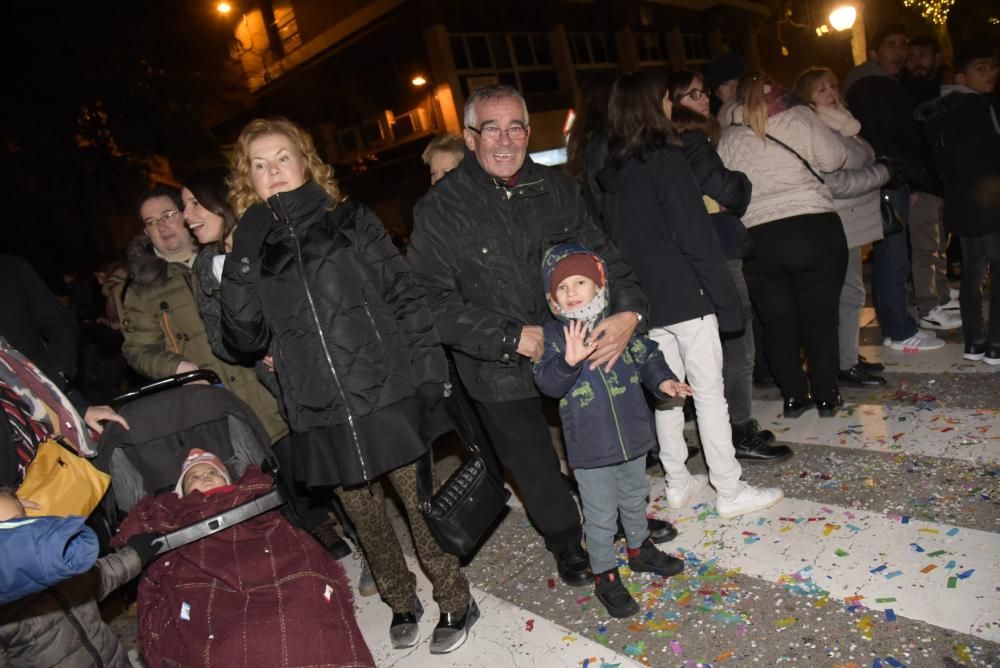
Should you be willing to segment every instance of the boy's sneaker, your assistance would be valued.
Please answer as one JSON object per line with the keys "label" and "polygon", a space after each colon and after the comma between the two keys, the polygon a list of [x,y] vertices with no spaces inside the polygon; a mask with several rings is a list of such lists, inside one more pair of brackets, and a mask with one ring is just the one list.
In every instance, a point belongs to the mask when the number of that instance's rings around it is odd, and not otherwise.
{"label": "boy's sneaker", "polygon": [[937,337],[932,333],[920,330],[916,334],[904,340],[898,341],[887,338],[883,340],[883,345],[899,351],[908,352],[918,352],[938,349],[944,346],[945,342]]}
{"label": "boy's sneaker", "polygon": [[963,359],[971,361],[979,361],[984,359],[987,349],[987,343],[984,341],[981,343],[966,344],[962,355]]}
{"label": "boy's sneaker", "polygon": [[628,549],[629,568],[634,572],[651,573],[665,577],[677,575],[683,571],[684,564],[682,560],[667,554],[655,547],[651,540],[647,539],[638,549]]}
{"label": "boy's sneaker", "polygon": [[708,483],[708,479],[706,475],[702,474],[694,474],[685,483],[679,486],[674,486],[672,483],[667,486],[666,496],[668,505],[671,509],[679,509],[684,507],[691,498],[705,488]]}
{"label": "boy's sneaker", "polygon": [[618,568],[595,575],[595,596],[604,606],[609,614],[615,618],[625,618],[633,616],[640,611],[640,607],[621,582]]}
{"label": "boy's sneaker", "polygon": [[960,313],[953,311],[945,311],[942,306],[937,306],[920,318],[920,326],[928,329],[945,330],[951,330],[960,328],[962,324]]}
{"label": "boy's sneaker", "polygon": [[784,498],[782,490],[778,488],[756,487],[744,484],[742,491],[731,499],[727,499],[720,495],[717,496],[716,510],[719,516],[725,519],[735,518],[741,515],[763,510],[779,502]]}

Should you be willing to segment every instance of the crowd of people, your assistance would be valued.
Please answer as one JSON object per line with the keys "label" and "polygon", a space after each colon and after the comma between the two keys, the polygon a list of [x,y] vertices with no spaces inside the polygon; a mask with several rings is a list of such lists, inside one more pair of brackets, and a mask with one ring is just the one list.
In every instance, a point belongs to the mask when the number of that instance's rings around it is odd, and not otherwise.
{"label": "crowd of people", "polygon": [[[830,69],[809,68],[787,87],[729,53],[701,72],[645,70],[587,80],[570,137],[565,170],[536,164],[527,153],[531,130],[526,100],[510,85],[492,85],[472,92],[465,103],[462,136],[435,137],[424,153],[432,187],[414,208],[411,243],[402,255],[371,208],[345,198],[306,130],[285,119],[257,119],[242,129],[230,166],[187,176],[180,190],[160,186],[139,198],[140,232],[129,246],[127,281],[107,277],[108,319],[121,328],[124,357],[135,372],[152,379],[208,368],[254,412],[266,429],[302,528],[279,526],[295,544],[313,534],[328,552],[303,550],[332,581],[343,576],[333,559],[351,552],[333,526],[356,543],[366,562],[360,594],[379,594],[392,611],[388,637],[396,650],[416,646],[424,608],[386,508],[381,482],[388,480],[402,504],[419,561],[431,581],[440,617],[428,646],[431,653],[451,653],[465,642],[480,613],[458,558],[442,549],[424,520],[418,493],[418,464],[444,429],[429,416],[457,394],[470,404],[495,457],[517,489],[563,583],[591,587],[611,617],[628,617],[640,611],[619,573],[615,541],[624,538],[629,570],[669,577],[683,571],[683,561],[656,547],[677,535],[670,523],[647,518],[650,461],[664,469],[668,507],[679,510],[711,484],[719,516],[731,518],[764,510],[784,498],[781,489],[751,486],[742,480],[742,465],[781,462],[794,454],[752,416],[753,383],[771,382],[782,392],[784,418],[836,416],[842,405],[841,386],[884,386],[883,366],[859,355],[863,251],[870,247],[872,298],[886,348],[917,353],[945,345],[931,330],[963,329],[965,359],[1000,365],[1000,291],[991,290],[988,325],[982,309],[984,279],[1000,262],[1000,131],[996,105],[997,53],[989,44],[959,43],[947,80],[936,41],[887,24],[869,40],[869,59],[840,82]],[[168,519],[242,488],[213,454],[192,450],[174,489],[142,506],[116,539],[130,578],[149,565],[139,602],[154,614],[184,582],[183,569],[149,553],[149,545]],[[76,373],[75,327],[26,263],[6,256],[0,263],[0,334],[65,388]],[[326,592],[346,602],[329,621],[355,665],[371,665],[343,587]],[[575,484],[562,475],[546,417],[543,395],[558,400],[566,456]],[[684,401],[692,402],[708,475],[690,473]],[[959,294],[949,288],[946,264],[950,233],[959,236],[963,265]],[[208,644],[176,626],[173,609],[161,616],[192,658]],[[80,405],[92,427],[119,418],[109,407]],[[16,489],[17,474],[4,474],[1,482]]]}

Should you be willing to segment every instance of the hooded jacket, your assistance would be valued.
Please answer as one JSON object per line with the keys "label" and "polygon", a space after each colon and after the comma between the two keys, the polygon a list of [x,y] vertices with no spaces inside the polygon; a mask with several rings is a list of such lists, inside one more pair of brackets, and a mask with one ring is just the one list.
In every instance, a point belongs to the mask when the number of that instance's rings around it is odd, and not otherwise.
{"label": "hooded jacket", "polygon": [[0,606],[0,665],[22,668],[57,665],[72,668],[112,667],[128,668],[130,663],[114,632],[103,622],[97,603],[115,589],[138,575],[142,565],[137,553],[128,546],[96,561],[98,550],[97,538],[81,517],[58,518],[40,517],[0,523],[0,581],[6,603]]}
{"label": "hooded jacket", "polygon": [[252,216],[267,229],[261,258],[250,258],[244,267],[237,246],[242,242],[239,231],[223,270],[222,291],[223,339],[229,349],[259,356],[271,345],[282,400],[292,431],[304,432],[346,424],[353,430],[355,421],[414,395],[422,385],[444,383],[447,378],[446,362],[424,293],[375,214],[364,205],[350,201],[334,204],[321,186],[311,180],[294,191],[278,193],[244,213],[241,226]]}
{"label": "hooded jacket", "polygon": [[944,225],[949,231],[960,236],[977,236],[1000,233],[1000,113],[991,102],[990,97],[976,92],[964,86],[941,86],[942,96],[919,107],[914,116],[921,122],[944,186]]}
{"label": "hooded jacket", "polygon": [[214,371],[226,387],[247,403],[266,427],[273,443],[289,432],[280,415],[276,401],[259,382],[253,369],[229,362],[232,358],[217,355],[196,301],[196,275],[186,264],[166,261],[155,254],[150,240],[144,235],[139,235],[129,244],[128,261],[132,282],[125,295],[123,329],[124,336],[123,353],[130,366],[153,380],[175,374],[180,361],[188,361],[201,368]]}
{"label": "hooded jacket", "polygon": [[620,166],[611,164],[601,172],[599,179],[606,192],[604,218],[615,242],[634,269],[650,301],[650,327],[662,327],[712,314],[717,314],[720,331],[738,331],[743,329],[744,323],[739,297],[718,238],[705,207],[700,189],[680,148],[665,145],[643,161],[633,158]]}
{"label": "hooded jacket", "polygon": [[472,398],[481,401],[507,401],[537,397],[530,361],[516,353],[522,326],[541,325],[550,318],[543,293],[538,289],[537,274],[544,251],[556,244],[576,239],[604,257],[608,272],[612,312],[634,311],[646,316],[646,300],[635,275],[606,235],[593,222],[576,181],[564,173],[535,163],[527,156],[514,185],[503,184],[485,172],[474,155],[468,152],[464,160],[417,203],[414,213],[415,224],[407,257],[419,282],[425,287],[436,325],[444,344],[452,349],[461,379]]}
{"label": "hooded jacket", "polygon": [[[667,401],[670,397],[659,392],[658,387],[664,380],[676,380],[655,342],[645,336],[633,336],[610,372],[605,374],[602,367],[592,370],[587,359],[572,367],[566,362],[564,327],[568,321],[553,308],[557,320],[549,320],[544,326],[545,346],[543,357],[534,367],[535,381],[543,394],[559,399],[560,414],[570,468],[595,468],[627,462],[652,450],[656,445],[652,416],[640,383],[658,399]],[[599,257],[576,242],[557,245],[545,253],[542,265],[543,289],[547,294],[554,268],[559,261],[574,254],[588,254],[603,265]],[[552,309],[551,296],[547,295]]]}
{"label": "hooded jacket", "polygon": [[913,101],[900,82],[875,61],[867,61],[853,69],[844,80],[843,91],[847,104],[853,114],[861,123],[861,136],[872,146],[877,156],[887,156],[898,164],[905,179],[912,189],[927,192],[936,192],[935,184],[924,163],[921,153],[920,132],[913,118]]}

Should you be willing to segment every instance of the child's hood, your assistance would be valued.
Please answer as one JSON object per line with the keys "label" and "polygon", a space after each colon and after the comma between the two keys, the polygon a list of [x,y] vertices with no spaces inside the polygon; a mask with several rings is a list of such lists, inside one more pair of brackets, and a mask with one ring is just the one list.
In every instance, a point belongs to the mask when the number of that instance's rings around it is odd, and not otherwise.
{"label": "child's hood", "polygon": [[548,249],[543,257],[542,268],[543,289],[548,307],[555,317],[561,321],[566,321],[555,306],[550,290],[551,278],[557,264],[564,259],[570,256],[579,254],[591,256],[598,265],[601,273],[605,278],[603,287],[607,288],[607,274],[605,264],[601,258],[580,243],[573,241],[559,244]]}

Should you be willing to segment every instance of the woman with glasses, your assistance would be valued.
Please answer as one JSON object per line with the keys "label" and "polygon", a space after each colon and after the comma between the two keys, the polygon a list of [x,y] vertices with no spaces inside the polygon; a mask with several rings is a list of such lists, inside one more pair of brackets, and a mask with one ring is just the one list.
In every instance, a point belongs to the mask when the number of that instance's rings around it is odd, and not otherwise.
{"label": "woman with glasses", "polygon": [[382,499],[372,494],[372,483],[387,477],[403,501],[419,559],[430,577],[441,616],[428,647],[432,653],[449,653],[462,645],[480,614],[457,558],[442,551],[425,523],[417,500],[417,465],[435,434],[428,421],[429,410],[443,398],[446,363],[424,294],[373,212],[362,204],[343,201],[330,166],[322,162],[308,133],[289,121],[256,119],[245,127],[236,142],[230,185],[232,207],[241,217],[222,274],[222,321],[224,342],[234,351],[259,357],[272,350],[284,410],[291,428],[296,470],[304,472],[307,486],[334,488],[355,527],[379,591],[393,612],[389,633],[394,649],[416,646],[423,607]]}
{"label": "woman with glasses", "polygon": [[755,358],[752,308],[743,270],[744,259],[752,252],[749,236],[739,217],[745,212],[751,197],[751,183],[743,173],[726,169],[715,148],[720,132],[719,123],[710,113],[709,94],[700,75],[689,71],[678,71],[667,77],[668,93],[672,102],[671,120],[681,136],[684,155],[696,179],[726,257],[729,271],[736,286],[746,326],[742,331],[726,333],[722,338],[724,358],[723,371],[725,397],[728,405],[734,446],[738,460],[750,462],[780,461],[793,454],[787,445],[774,445],[775,435],[770,430],[761,430],[758,423],[752,416],[752,381]]}

